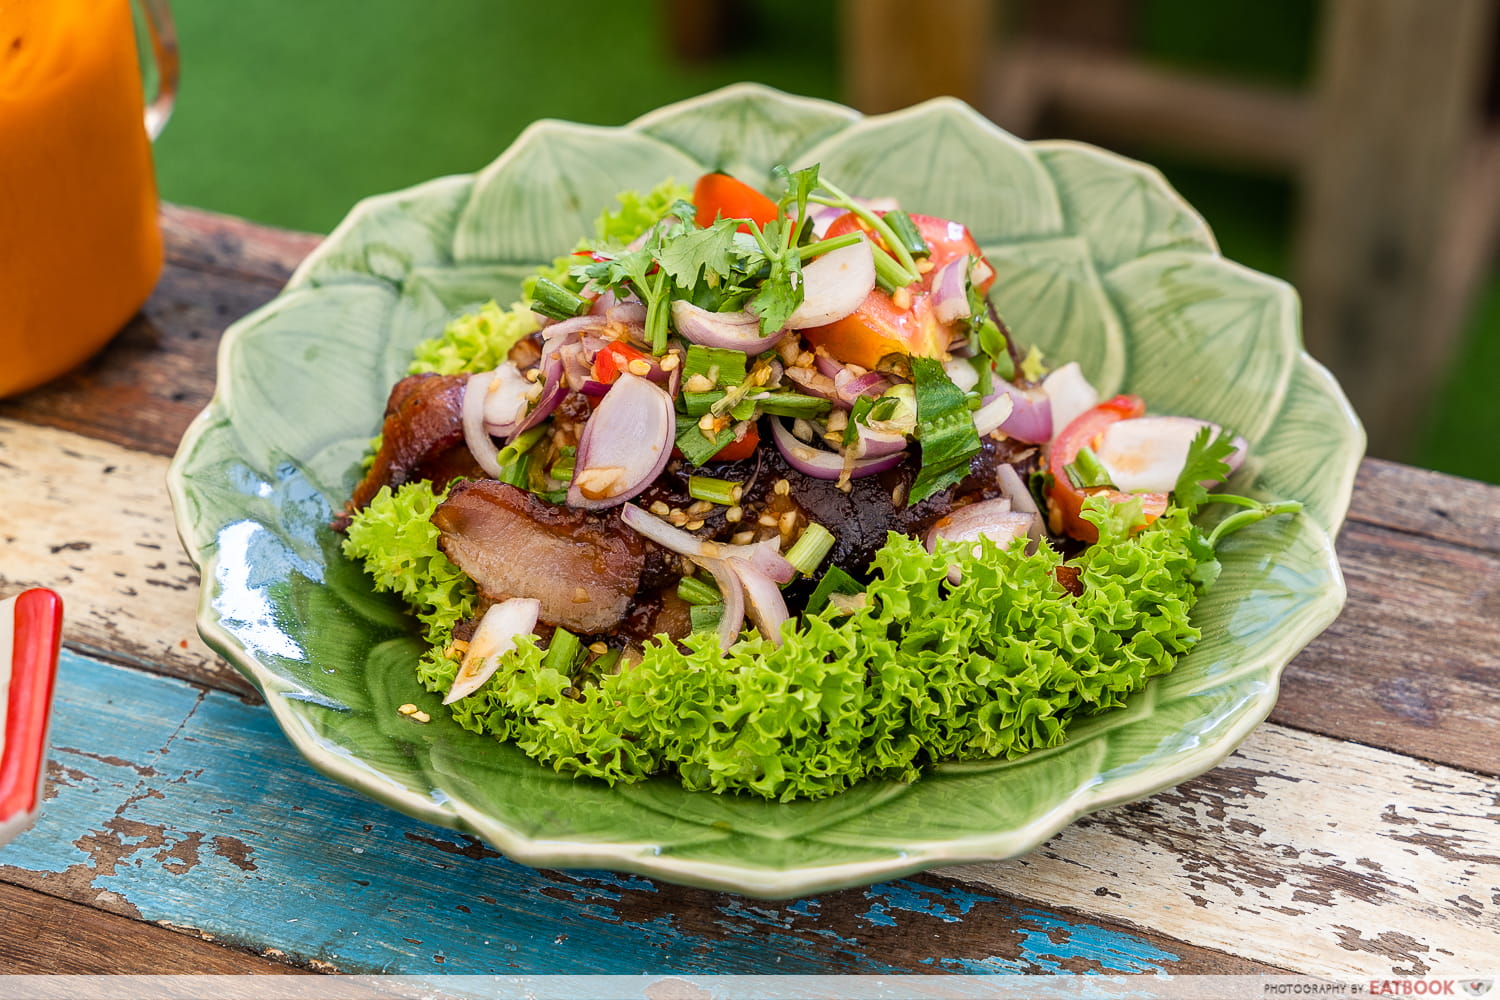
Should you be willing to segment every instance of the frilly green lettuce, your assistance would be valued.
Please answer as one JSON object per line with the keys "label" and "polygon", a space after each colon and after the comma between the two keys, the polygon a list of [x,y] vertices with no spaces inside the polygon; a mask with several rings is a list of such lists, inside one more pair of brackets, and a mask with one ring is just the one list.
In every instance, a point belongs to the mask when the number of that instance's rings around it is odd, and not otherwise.
{"label": "frilly green lettuce", "polygon": [[[482,689],[452,706],[456,720],[470,730],[507,740],[556,769],[618,782],[673,771],[688,789],[747,792],[780,800],[831,795],[866,776],[911,781],[930,763],[950,759],[1012,757],[1062,743],[1071,719],[1116,706],[1153,676],[1167,672],[1200,635],[1187,618],[1198,593],[1192,582],[1191,521],[1175,508],[1141,532],[1128,534],[1137,511],[1097,510],[1102,541],[1066,564],[1077,570],[1083,593],[1076,598],[1057,582],[1062,556],[1046,546],[1027,556],[1023,539],[1004,549],[989,541],[944,547],[932,555],[911,538],[892,534],[876,559],[863,606],[847,615],[832,607],[784,624],[781,647],[753,633],[722,654],[712,633],[696,633],[682,643],[650,642],[637,666],[584,683],[542,666],[542,650],[534,639],[523,639]],[[411,600],[437,648],[418,667],[422,683],[438,693],[450,685],[458,663],[442,653],[453,622],[473,611],[472,587],[436,549],[436,531],[426,520],[438,499],[420,483],[379,497],[351,526],[347,551],[364,559],[378,586]],[[951,567],[959,569],[960,583],[948,582]]]}
{"label": "frilly green lettuce", "polygon": [[527,305],[518,303],[503,311],[493,299],[475,311],[449,321],[441,335],[422,342],[415,350],[415,358],[409,369],[410,374],[427,373],[450,374],[489,371],[505,361],[510,350],[515,344],[539,328],[538,320]]}

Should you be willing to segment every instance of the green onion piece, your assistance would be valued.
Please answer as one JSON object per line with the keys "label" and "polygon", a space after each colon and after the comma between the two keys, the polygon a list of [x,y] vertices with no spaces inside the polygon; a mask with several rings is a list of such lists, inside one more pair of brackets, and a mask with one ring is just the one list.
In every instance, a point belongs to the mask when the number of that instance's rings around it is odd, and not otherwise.
{"label": "green onion piece", "polygon": [[724,606],[720,603],[693,605],[690,609],[690,619],[692,632],[709,631],[716,630],[723,615]]}
{"label": "green onion piece", "polygon": [[707,438],[697,424],[697,417],[677,415],[675,443],[690,465],[700,466],[735,439],[734,426],[730,426],[721,431],[712,439]]}
{"label": "green onion piece", "polygon": [[927,256],[932,252],[930,247],[906,211],[898,209],[886,213],[883,218],[899,241],[913,258]]}
{"label": "green onion piece", "polygon": [[568,289],[545,277],[538,277],[532,291],[533,300],[530,307],[535,311],[556,320],[563,320],[580,315],[590,307],[588,301]]}
{"label": "green onion piece", "polygon": [[1064,466],[1064,471],[1076,489],[1099,487],[1115,487],[1110,474],[1091,448],[1083,446],[1079,450],[1074,462]]}
{"label": "green onion piece", "polygon": [[725,479],[704,476],[690,476],[688,480],[688,493],[693,499],[726,506],[731,506],[737,503],[743,490],[742,485]]}
{"label": "green onion piece", "polygon": [[692,605],[717,605],[722,603],[722,596],[717,588],[695,577],[685,576],[678,583],[677,594],[681,599]]}
{"label": "green onion piece", "polygon": [[702,375],[712,381],[717,388],[726,388],[739,385],[746,379],[747,356],[744,352],[728,349],[709,348],[696,344],[689,346],[683,361],[682,381],[684,386],[694,375]]}
{"label": "green onion piece", "polygon": [[502,467],[514,463],[529,451],[546,434],[547,426],[543,424],[526,431],[499,451],[497,461]]}
{"label": "green onion piece", "polygon": [[785,558],[800,572],[805,576],[812,576],[831,550],[835,541],[834,535],[820,524],[813,522],[808,525],[796,542],[786,554]]}
{"label": "green onion piece", "polygon": [[714,404],[725,397],[726,393],[722,389],[703,392],[682,391],[680,395],[683,410],[690,416],[698,417],[711,411]]}
{"label": "green onion piece", "polygon": [[554,632],[541,664],[544,669],[550,669],[565,675],[571,675],[575,663],[578,659],[583,647],[581,641],[574,635],[565,629],[558,627]]}
{"label": "green onion piece", "polygon": [[912,283],[911,274],[896,261],[892,256],[879,246],[872,242],[871,246],[876,272],[876,279],[878,286],[889,294]]}
{"label": "green onion piece", "polygon": [[800,247],[799,252],[801,261],[805,263],[813,258],[853,244],[859,242],[862,237],[861,233],[848,233],[837,237],[826,239]]}
{"label": "green onion piece", "polygon": [[[861,205],[831,182],[820,178],[820,185],[836,200],[832,203],[852,212],[869,226],[892,250],[908,277],[900,284],[905,285],[920,279],[920,275],[910,255],[881,216]],[[809,199],[824,204],[829,203],[822,198]]]}
{"label": "green onion piece", "polygon": [[832,405],[828,400],[793,392],[773,392],[750,400],[763,413],[768,415],[806,418],[819,416],[831,409]]}
{"label": "green onion piece", "polygon": [[810,615],[816,614],[826,606],[830,594],[836,593],[851,596],[863,593],[865,588],[845,571],[836,566],[830,566],[814,590],[805,607],[805,614]]}

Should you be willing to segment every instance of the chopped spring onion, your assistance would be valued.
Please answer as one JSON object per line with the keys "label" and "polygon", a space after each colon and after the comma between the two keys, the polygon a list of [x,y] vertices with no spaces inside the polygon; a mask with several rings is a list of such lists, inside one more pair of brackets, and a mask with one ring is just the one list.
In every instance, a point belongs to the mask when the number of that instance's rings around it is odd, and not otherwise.
{"label": "chopped spring onion", "polygon": [[927,256],[932,252],[930,247],[906,211],[899,209],[885,213],[883,218],[897,238],[913,258]]}
{"label": "chopped spring onion", "polygon": [[746,377],[747,357],[744,352],[722,348],[712,348],[692,343],[684,357],[682,376],[684,390],[689,388],[694,376],[702,375],[713,388],[725,388],[742,384]]}
{"label": "chopped spring onion", "polygon": [[1115,487],[1110,473],[1090,447],[1084,445],[1079,450],[1074,462],[1065,466],[1064,470],[1075,489],[1083,489],[1095,487]]}
{"label": "chopped spring onion", "polygon": [[731,507],[738,502],[743,494],[743,487],[739,484],[728,480],[705,476],[691,476],[688,480],[688,492],[693,499]]}
{"label": "chopped spring onion", "polygon": [[814,522],[809,524],[786,554],[786,558],[801,574],[811,577],[834,546],[835,539],[831,532],[821,525]]}
{"label": "chopped spring onion", "polygon": [[692,576],[685,576],[678,583],[677,594],[681,599],[694,606],[709,605],[720,605],[722,601],[722,596],[717,587]]}
{"label": "chopped spring onion", "polygon": [[911,283],[910,273],[888,253],[878,245],[872,244],[871,248],[876,271],[877,285],[888,294]]}
{"label": "chopped spring onion", "polygon": [[863,594],[865,587],[838,566],[830,566],[809,598],[805,608],[805,614],[810,616],[822,610],[828,603],[831,595],[838,594],[849,596]]}
{"label": "chopped spring onion", "polygon": [[592,661],[588,666],[590,671],[597,676],[602,676],[613,672],[620,660],[622,650],[615,648],[609,648]]}
{"label": "chopped spring onion", "polygon": [[536,280],[532,293],[531,310],[555,320],[564,320],[580,315],[588,310],[590,303],[577,294],[547,278],[541,277]]}
{"label": "chopped spring onion", "polygon": [[574,666],[578,659],[583,648],[581,641],[566,629],[559,627],[555,629],[542,663],[543,669],[551,669],[566,675],[571,675]]}

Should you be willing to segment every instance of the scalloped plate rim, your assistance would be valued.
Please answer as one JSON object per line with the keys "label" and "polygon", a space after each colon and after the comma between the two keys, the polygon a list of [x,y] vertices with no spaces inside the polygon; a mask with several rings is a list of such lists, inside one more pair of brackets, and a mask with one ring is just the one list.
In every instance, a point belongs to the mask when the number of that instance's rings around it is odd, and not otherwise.
{"label": "scalloped plate rim", "polygon": [[[762,898],[783,898],[873,882],[941,866],[1000,860],[1028,852],[1084,815],[1151,794],[1209,770],[1231,754],[1274,707],[1285,668],[1294,655],[1338,617],[1348,595],[1329,531],[1314,523],[1331,579],[1314,601],[1305,626],[1259,654],[1270,670],[1263,690],[1244,706],[1221,737],[1179,753],[1168,766],[1157,765],[1112,781],[1105,796],[1097,784],[1081,789],[1032,822],[985,835],[891,846],[892,858],[777,869],[671,858],[638,841],[604,843],[530,838],[446,793],[441,803],[369,768],[356,766],[309,730],[290,702],[278,697],[298,688],[269,669],[221,625],[213,607],[218,556],[210,539],[198,539],[190,517],[188,467],[205,436],[222,422],[233,433],[220,384],[204,409],[193,419],[168,467],[167,484],[178,535],[203,578],[196,620],[201,636],[264,694],[281,731],[318,772],[419,820],[479,835],[516,862],[539,867],[603,867]],[[482,171],[434,178],[410,187],[361,199],[335,229],[297,266],[281,294],[230,325],[218,347],[216,369],[220,372],[234,341],[281,305],[282,293],[314,289],[307,276],[364,217],[387,204],[445,184],[473,183]],[[1031,149],[1072,148],[1156,177],[1165,191],[1206,230],[1214,249],[1203,254],[1290,288],[1285,282],[1224,258],[1200,214],[1152,166],[1088,144],[1063,139],[1025,143]],[[786,94],[760,84],[743,82],[647,112],[618,129],[632,129],[668,114],[742,93],[838,110],[838,103]],[[1364,431],[1341,389],[1333,397],[1354,438],[1339,474],[1343,484],[1332,522],[1335,533],[1347,513],[1354,475],[1363,455]],[[1299,346],[1292,365],[1310,365],[1319,382],[1339,389],[1331,373]],[[906,114],[931,105],[969,106],[952,98],[937,98],[891,114]],[[887,117],[881,115],[850,118],[851,123]]]}

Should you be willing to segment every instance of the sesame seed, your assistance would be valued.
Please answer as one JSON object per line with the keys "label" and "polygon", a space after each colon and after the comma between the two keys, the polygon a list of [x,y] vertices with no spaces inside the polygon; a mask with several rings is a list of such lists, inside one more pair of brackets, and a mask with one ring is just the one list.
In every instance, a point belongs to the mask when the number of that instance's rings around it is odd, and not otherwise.
{"label": "sesame seed", "polygon": [[650,363],[643,359],[637,358],[630,361],[627,367],[631,374],[643,377],[649,375],[652,367]]}
{"label": "sesame seed", "polygon": [[793,510],[788,510],[781,516],[779,524],[780,530],[784,533],[790,533],[796,526],[797,513]]}
{"label": "sesame seed", "polygon": [[425,724],[430,722],[431,717],[427,712],[418,710],[411,714],[411,718],[417,722]]}
{"label": "sesame seed", "polygon": [[697,531],[704,527],[705,521],[701,519],[697,519],[686,524],[686,529],[690,531]]}
{"label": "sesame seed", "polygon": [[704,413],[698,420],[697,425],[700,430],[711,431],[714,429],[715,419],[712,413]]}
{"label": "sesame seed", "polygon": [[602,655],[608,651],[607,645],[601,641],[597,641],[589,645],[589,650],[597,655]]}
{"label": "sesame seed", "polygon": [[917,261],[917,269],[919,273],[926,274],[930,272],[934,269],[934,263],[929,259],[925,258]]}
{"label": "sesame seed", "polygon": [[747,530],[736,533],[732,538],[732,543],[739,545],[748,544],[754,540],[756,533],[752,530]]}
{"label": "sesame seed", "polygon": [[686,514],[679,510],[673,510],[668,516],[668,520],[674,525],[680,527],[684,525],[688,519]]}
{"label": "sesame seed", "polygon": [[670,372],[676,369],[680,362],[679,355],[675,353],[668,353],[660,360],[660,368],[665,372]]}
{"label": "sesame seed", "polygon": [[891,296],[893,304],[900,310],[904,311],[910,308],[912,301],[911,293],[908,288],[903,287],[897,289]]}
{"label": "sesame seed", "polygon": [[744,494],[744,487],[741,485],[735,485],[731,491],[731,498],[737,502],[741,500]]}
{"label": "sesame seed", "polygon": [[758,519],[759,524],[766,527],[776,527],[779,522],[777,515],[768,512],[761,515]]}
{"label": "sesame seed", "polygon": [[773,488],[776,495],[787,496],[790,492],[790,482],[785,478],[780,478],[775,484]]}
{"label": "sesame seed", "polygon": [[892,490],[892,500],[894,505],[898,507],[902,505],[905,499],[906,493],[906,485],[898,483]]}
{"label": "sesame seed", "polygon": [[671,509],[665,502],[658,500],[651,504],[650,509],[652,513],[660,517],[665,517],[670,513]]}
{"label": "sesame seed", "polygon": [[743,516],[743,508],[739,506],[733,506],[726,511],[725,518],[728,523],[736,523],[740,522]]}
{"label": "sesame seed", "polygon": [[700,500],[694,502],[687,510],[688,514],[696,516],[702,515],[708,513],[713,510],[714,504],[708,501]]}
{"label": "sesame seed", "polygon": [[414,704],[409,703],[401,705],[398,709],[398,713],[404,716],[410,716],[417,712],[419,708]]}
{"label": "sesame seed", "polygon": [[526,371],[525,376],[526,380],[534,383],[540,381],[542,377],[541,369],[533,368]]}

